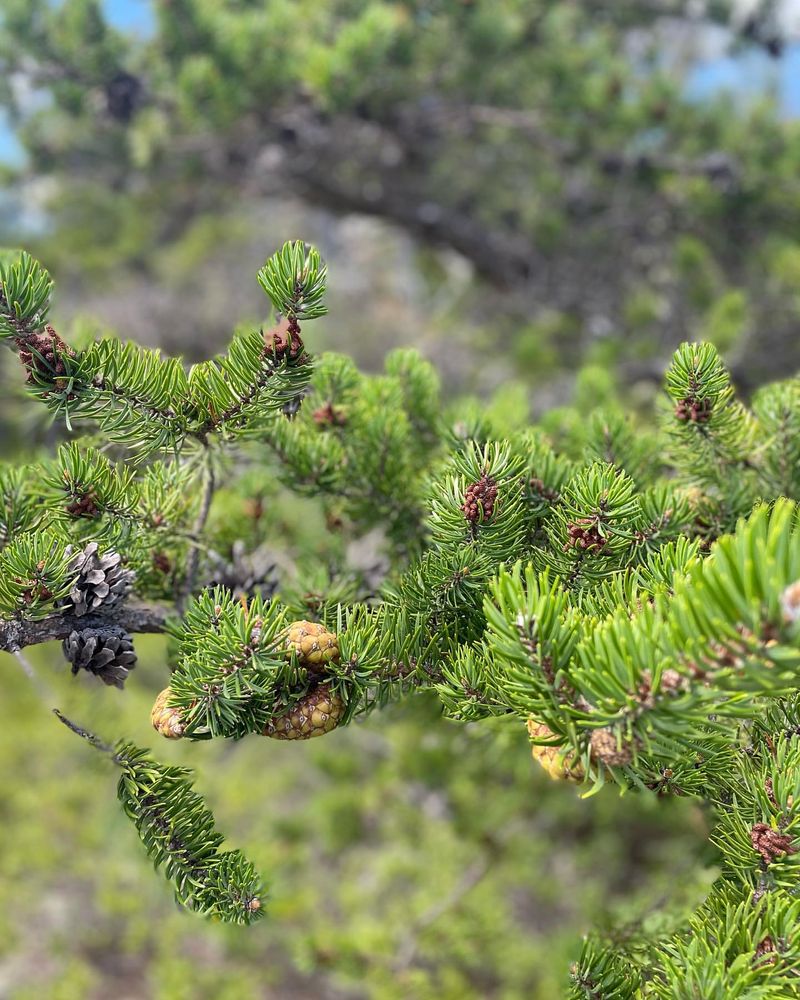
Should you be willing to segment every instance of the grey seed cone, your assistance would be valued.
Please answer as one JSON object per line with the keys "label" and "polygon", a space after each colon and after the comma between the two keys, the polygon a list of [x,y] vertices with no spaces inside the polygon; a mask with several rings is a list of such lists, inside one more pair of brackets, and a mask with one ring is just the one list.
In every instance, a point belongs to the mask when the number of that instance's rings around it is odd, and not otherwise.
{"label": "grey seed cone", "polygon": [[122,602],[130,591],[134,574],[121,565],[121,556],[112,549],[100,555],[97,542],[91,542],[84,549],[73,556],[70,565],[71,571],[79,574],[67,600],[66,604],[76,616],[81,616],[102,610],[107,610]]}
{"label": "grey seed cone", "polygon": [[72,665],[72,673],[76,675],[81,668],[96,675],[106,684],[122,688],[129,672],[135,665],[137,659],[131,636],[122,628],[110,626],[106,628],[75,630],[63,641],[62,647],[65,657]]}

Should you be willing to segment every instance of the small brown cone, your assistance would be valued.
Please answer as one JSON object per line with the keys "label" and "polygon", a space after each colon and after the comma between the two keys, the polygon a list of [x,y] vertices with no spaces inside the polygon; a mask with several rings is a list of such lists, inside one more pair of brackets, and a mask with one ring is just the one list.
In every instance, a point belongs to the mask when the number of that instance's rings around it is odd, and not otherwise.
{"label": "small brown cone", "polygon": [[313,738],[327,734],[337,727],[343,716],[345,707],[343,700],[338,694],[333,693],[328,685],[321,684],[310,692],[294,706],[285,712],[270,719],[263,732],[265,736],[282,740],[301,740]]}
{"label": "small brown cone", "polygon": [[322,669],[330,662],[339,660],[339,653],[338,637],[319,623],[301,620],[289,625],[285,633],[286,646],[289,652],[295,652],[301,666],[313,671]]}
{"label": "small brown cone", "polygon": [[171,688],[167,687],[158,695],[151,712],[151,721],[155,730],[168,739],[178,739],[183,736],[185,727],[181,715],[180,709],[167,705],[171,695]]}
{"label": "small brown cone", "polygon": [[[564,748],[557,746],[545,746],[534,743],[531,750],[533,759],[546,771],[552,780],[565,780],[579,782],[585,777],[583,766],[579,760],[572,762],[567,758]],[[556,735],[548,727],[531,716],[527,721],[527,728],[531,740],[552,738]]]}
{"label": "small brown cone", "polygon": [[593,730],[590,740],[590,746],[592,759],[607,766],[625,766],[631,763],[633,756],[631,744],[624,741],[618,745],[617,736],[613,729],[607,727]]}

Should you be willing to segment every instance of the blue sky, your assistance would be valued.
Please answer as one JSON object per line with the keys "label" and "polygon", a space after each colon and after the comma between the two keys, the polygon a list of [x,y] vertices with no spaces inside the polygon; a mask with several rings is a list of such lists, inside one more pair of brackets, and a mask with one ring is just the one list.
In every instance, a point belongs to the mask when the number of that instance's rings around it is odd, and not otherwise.
{"label": "blue sky", "polygon": [[[800,118],[800,42],[788,47],[782,59],[773,61],[761,51],[752,51],[733,57],[720,57],[699,63],[690,75],[686,91],[694,99],[703,100],[721,91],[730,91],[744,95],[770,90],[777,94],[782,113],[787,117]],[[122,29],[144,34],[151,30],[153,22],[150,0],[104,0],[104,6],[111,21]],[[0,112],[0,161],[10,162],[19,159],[20,149]]]}
{"label": "blue sky", "polygon": [[[103,5],[110,21],[122,29],[139,33],[146,33],[151,29],[153,22],[152,10],[150,6],[150,0],[103,0]],[[15,162],[19,160],[21,152],[12,132],[9,128],[4,115],[0,111],[0,161],[9,162]]]}
{"label": "blue sky", "polygon": [[698,101],[723,91],[745,94],[757,92],[772,91],[776,93],[784,117],[800,118],[800,43],[794,43],[787,47],[781,60],[774,60],[761,50],[744,52],[734,57],[720,57],[698,63],[688,80],[687,93]]}

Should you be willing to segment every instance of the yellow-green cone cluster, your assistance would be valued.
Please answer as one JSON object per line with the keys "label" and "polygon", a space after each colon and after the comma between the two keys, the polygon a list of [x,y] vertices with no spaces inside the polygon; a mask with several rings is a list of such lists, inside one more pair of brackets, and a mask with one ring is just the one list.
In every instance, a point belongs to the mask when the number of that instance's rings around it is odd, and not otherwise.
{"label": "yellow-green cone cluster", "polygon": [[339,660],[338,637],[321,624],[303,620],[289,624],[285,634],[286,646],[289,652],[296,653],[299,663],[311,671],[321,671],[328,663]]}
{"label": "yellow-green cone cluster", "polygon": [[267,724],[263,734],[275,739],[286,740],[309,739],[324,735],[336,728],[342,718],[345,706],[341,697],[331,691],[329,685],[321,684],[309,693],[295,705],[284,713],[273,717]]}

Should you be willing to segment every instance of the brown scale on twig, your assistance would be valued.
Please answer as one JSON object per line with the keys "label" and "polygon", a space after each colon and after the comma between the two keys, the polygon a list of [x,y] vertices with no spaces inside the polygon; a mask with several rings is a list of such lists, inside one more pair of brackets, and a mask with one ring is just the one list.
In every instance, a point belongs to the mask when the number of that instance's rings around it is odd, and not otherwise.
{"label": "brown scale on twig", "polygon": [[288,358],[294,360],[298,358],[303,354],[305,349],[300,334],[300,326],[295,316],[288,319],[282,318],[275,327],[264,333],[264,340],[267,351],[279,361]]}

